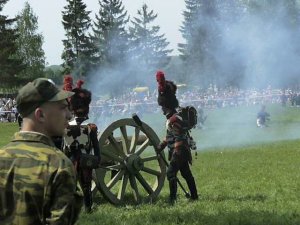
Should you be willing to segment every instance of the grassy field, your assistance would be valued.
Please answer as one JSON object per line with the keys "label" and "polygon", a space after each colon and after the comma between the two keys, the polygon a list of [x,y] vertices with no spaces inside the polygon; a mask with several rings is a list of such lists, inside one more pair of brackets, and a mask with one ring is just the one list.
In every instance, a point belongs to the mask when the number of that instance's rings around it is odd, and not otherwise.
{"label": "grassy field", "polygon": [[199,201],[195,202],[189,202],[184,196],[181,190],[179,190],[179,199],[176,205],[170,206],[167,202],[168,194],[167,181],[160,195],[159,199],[156,203],[137,206],[130,205],[122,207],[115,207],[106,202],[101,198],[97,200],[97,206],[93,214],[87,214],[83,213],[80,218],[80,224],[148,224],[209,224],[213,225],[222,224],[254,224],[266,225],[275,224],[300,224],[300,181],[299,177],[300,153],[299,147],[300,141],[281,141],[283,142],[236,149],[222,149],[222,151],[207,152],[203,152],[198,155],[198,159],[194,160],[193,170],[201,197]]}
{"label": "grassy field", "polygon": [[[198,144],[198,156],[194,160],[192,168],[200,195],[200,200],[196,202],[189,202],[179,188],[178,192],[179,196],[177,202],[174,206],[168,205],[168,183],[166,182],[156,202],[150,204],[114,206],[106,202],[100,194],[95,201],[95,207],[92,214],[81,213],[78,224],[88,225],[105,224],[143,224],[160,224],[164,225],[175,224],[236,225],[284,225],[288,224],[293,225],[300,224],[300,134],[300,108],[285,108],[270,105],[266,108],[271,114],[271,120],[268,128],[262,129],[256,127],[255,118],[259,106],[233,108],[207,111],[208,117],[205,130],[193,130],[193,135]],[[162,137],[164,132],[162,128],[165,120],[159,115],[143,115],[143,120],[147,123]],[[12,134],[17,129],[16,125],[0,123],[1,140],[0,146],[7,142]]]}
{"label": "grassy field", "polygon": [[[205,125],[205,130],[193,129],[192,134],[198,145],[198,151],[205,151],[209,149],[228,147],[245,146],[256,144],[266,143],[283,140],[294,140],[300,138],[300,108],[294,107],[282,107],[279,105],[268,105],[266,109],[271,115],[271,119],[268,124],[270,126],[265,129],[260,129],[256,127],[256,114],[260,109],[260,105],[254,106],[229,108],[206,110],[205,112],[208,116]],[[165,133],[165,118],[160,112],[156,114],[146,115],[140,115],[143,121],[150,125],[161,139]],[[90,120],[95,123],[96,123],[101,130],[105,129],[105,124],[109,124],[119,118],[123,118],[125,116],[120,116],[105,119],[101,118],[97,120]]]}
{"label": "grassy field", "polygon": [[14,133],[19,130],[17,123],[0,123],[0,147],[1,147],[8,143],[11,139]]}

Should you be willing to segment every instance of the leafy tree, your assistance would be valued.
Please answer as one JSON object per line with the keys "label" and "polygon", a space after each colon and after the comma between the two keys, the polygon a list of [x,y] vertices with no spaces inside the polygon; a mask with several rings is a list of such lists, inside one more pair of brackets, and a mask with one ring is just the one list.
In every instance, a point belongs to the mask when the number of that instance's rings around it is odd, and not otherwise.
{"label": "leafy tree", "polygon": [[26,2],[24,9],[19,13],[16,28],[18,32],[18,36],[16,40],[17,46],[17,51],[16,53],[17,57],[23,59],[23,62],[28,66],[17,76],[25,79],[32,80],[38,77],[44,76],[45,60],[45,54],[42,48],[43,40],[43,36],[37,33],[38,27],[38,18],[34,15],[33,11],[28,2]]}
{"label": "leafy tree", "polygon": [[91,26],[91,20],[89,16],[90,12],[86,10],[86,4],[84,4],[82,0],[67,0],[68,5],[64,7],[64,11],[62,12],[63,18],[63,26],[66,32],[66,38],[67,39],[63,40],[64,50],[62,55],[64,71],[66,74],[71,72],[76,76],[87,76],[88,72],[93,69],[93,59],[94,49],[89,37],[88,33]]}
{"label": "leafy tree", "polygon": [[1,15],[1,11],[2,11],[4,6],[8,0],[0,0],[0,72],[0,86],[5,87],[13,87],[20,84],[25,81],[16,78],[18,73],[24,69],[24,65],[21,59],[15,57],[17,51],[17,47],[16,43],[17,33],[13,26],[17,18],[10,19],[9,20],[7,16]]}
{"label": "leafy tree", "polygon": [[157,14],[154,14],[153,10],[149,11],[148,7],[145,3],[141,9],[137,11],[137,16],[131,21],[132,25],[129,30],[130,30],[132,51],[131,56],[134,61],[134,65],[139,65],[134,70],[139,74],[144,74],[143,79],[146,82],[153,79],[152,77],[155,70],[159,68],[164,68],[169,62],[171,58],[167,55],[173,51],[166,49],[169,44],[164,36],[165,35],[159,35],[160,26],[151,25],[157,17]]}

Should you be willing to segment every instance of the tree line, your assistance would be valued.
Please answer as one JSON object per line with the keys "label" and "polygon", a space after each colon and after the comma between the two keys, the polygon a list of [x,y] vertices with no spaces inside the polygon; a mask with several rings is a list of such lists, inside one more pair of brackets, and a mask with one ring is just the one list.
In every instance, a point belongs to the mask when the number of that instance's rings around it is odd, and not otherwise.
{"label": "tree line", "polygon": [[[62,22],[65,32],[63,43],[64,48],[61,57],[63,64],[56,68],[46,67],[45,54],[42,48],[43,36],[37,32],[38,28],[38,19],[27,1],[22,11],[14,18],[9,18],[1,13],[8,0],[0,0],[0,88],[15,88],[37,77],[46,76],[61,84],[63,75],[71,73],[75,77],[92,81],[96,80],[103,85],[98,89],[116,94],[131,86],[153,84],[153,75],[157,69],[163,69],[176,81],[203,88],[213,84],[223,87],[231,86],[240,87],[247,85],[257,86],[270,84],[275,85],[287,85],[299,83],[299,77],[296,65],[299,55],[300,46],[299,41],[299,4],[294,0],[185,0],[185,8],[182,12],[184,17],[180,29],[184,42],[178,44],[179,57],[172,60],[170,55],[173,50],[168,47],[169,43],[164,34],[160,34],[160,26],[154,23],[158,15],[144,3],[135,16],[130,17],[121,0],[98,0],[99,8],[92,21],[91,14],[83,0],[66,0],[66,4],[62,12]],[[285,59],[290,57],[295,59],[291,62]]]}

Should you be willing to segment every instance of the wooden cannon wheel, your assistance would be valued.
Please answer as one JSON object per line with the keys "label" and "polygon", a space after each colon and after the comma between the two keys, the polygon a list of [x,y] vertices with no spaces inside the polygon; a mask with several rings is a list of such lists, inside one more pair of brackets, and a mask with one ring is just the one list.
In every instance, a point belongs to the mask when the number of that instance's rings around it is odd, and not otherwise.
{"label": "wooden cannon wheel", "polygon": [[157,155],[153,147],[159,143],[159,139],[155,132],[147,124],[143,123],[143,132],[140,128],[131,118],[126,118],[115,121],[110,125],[98,136],[102,157],[101,164],[101,168],[95,170],[95,180],[97,188],[110,202],[117,205],[147,202],[153,201],[159,194],[163,186],[166,174],[166,166],[162,160],[161,156]]}

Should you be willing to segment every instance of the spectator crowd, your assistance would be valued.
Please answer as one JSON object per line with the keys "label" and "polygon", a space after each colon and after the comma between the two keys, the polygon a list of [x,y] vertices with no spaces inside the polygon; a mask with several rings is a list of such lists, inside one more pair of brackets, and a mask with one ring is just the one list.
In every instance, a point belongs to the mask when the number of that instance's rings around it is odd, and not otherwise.
{"label": "spectator crowd", "polygon": [[[227,107],[235,107],[245,105],[245,106],[267,104],[279,104],[300,107],[300,90],[283,89],[272,89],[271,87],[261,90],[254,89],[244,90],[235,88],[221,89],[211,86],[205,90],[184,90],[189,88],[183,87],[178,89],[177,97],[182,106],[188,105],[192,105],[199,110],[209,110]],[[148,90],[139,92],[135,91],[128,91],[121,96],[103,100],[99,97],[93,96],[90,115],[93,118],[104,118],[111,117],[115,115],[125,117],[131,116],[134,113],[144,114],[145,113],[156,113],[161,111],[157,104],[157,94],[156,90],[152,92]],[[0,122],[15,122],[18,114],[15,105],[15,98],[0,98]]]}
{"label": "spectator crowd", "polygon": [[[254,89],[244,90],[229,88],[230,89],[219,90],[213,86],[204,91],[178,89],[177,97],[182,106],[192,105],[199,110],[208,109],[214,109],[228,107],[235,107],[245,105],[245,106],[267,104],[282,104],[284,107],[287,103],[293,106],[300,106],[300,91],[294,91],[290,89],[284,89],[286,90],[268,88],[263,90],[258,90]],[[156,113],[160,111],[156,101],[157,97],[157,92],[137,92],[131,91],[124,94],[118,98],[114,98],[105,100],[98,99],[94,97],[91,105],[92,116],[97,115],[101,117],[107,117],[117,115],[127,116],[133,113]]]}

